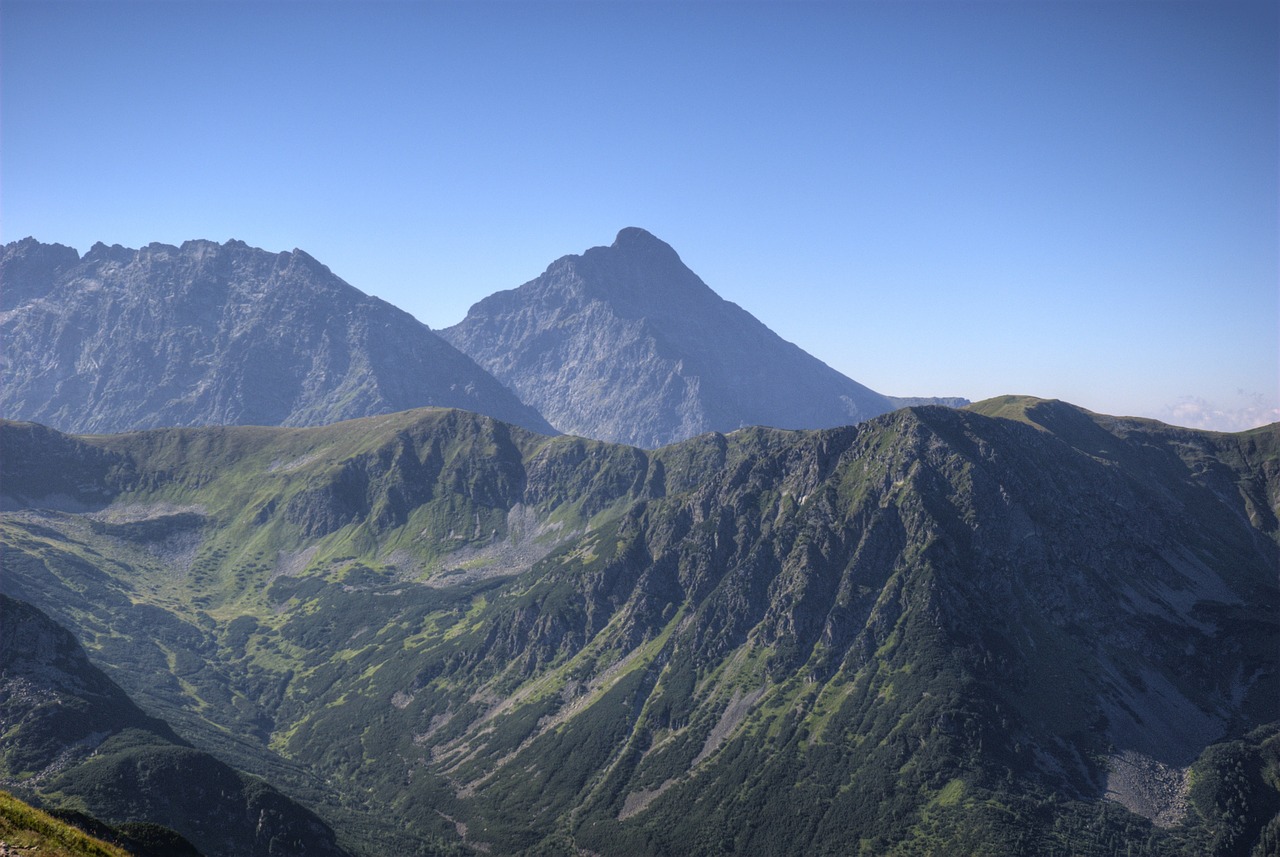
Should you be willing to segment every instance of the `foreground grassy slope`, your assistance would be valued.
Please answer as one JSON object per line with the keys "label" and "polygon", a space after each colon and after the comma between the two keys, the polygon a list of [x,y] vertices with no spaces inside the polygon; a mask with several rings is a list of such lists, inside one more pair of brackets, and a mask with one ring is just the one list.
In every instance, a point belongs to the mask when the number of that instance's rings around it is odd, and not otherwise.
{"label": "foreground grassy slope", "polygon": [[118,846],[89,835],[71,825],[35,808],[5,792],[0,792],[0,843],[12,850],[35,857],[130,857],[130,852]]}
{"label": "foreground grassy slope", "polygon": [[55,810],[50,813],[31,805],[6,792],[0,791],[0,845],[7,846],[6,854],[20,854],[32,857],[201,857],[200,853],[190,842],[168,828],[146,822],[131,822],[112,827],[95,818],[73,810]]}
{"label": "foreground grassy slope", "polygon": [[[417,411],[315,429],[197,429],[75,439],[25,424],[4,426],[3,587],[55,614],[131,694],[198,744],[261,774],[317,807],[357,849],[432,849],[452,841],[504,853],[701,854],[765,853],[1242,854],[1264,846],[1277,791],[1273,765],[1230,777],[1234,760],[1272,745],[1259,728],[1278,719],[1276,546],[1280,443],[1276,427],[1227,436],[1096,415],[1059,403],[1009,397],[962,412],[917,407],[845,429],[806,433],[750,429],[647,452],[564,437],[549,439],[456,411]],[[1163,776],[1184,785],[1152,791]]]}

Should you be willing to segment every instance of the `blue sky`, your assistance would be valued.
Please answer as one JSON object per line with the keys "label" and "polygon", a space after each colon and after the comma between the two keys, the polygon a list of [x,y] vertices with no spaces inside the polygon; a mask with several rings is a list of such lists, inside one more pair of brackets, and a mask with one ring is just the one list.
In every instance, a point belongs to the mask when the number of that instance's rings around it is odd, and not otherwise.
{"label": "blue sky", "polygon": [[1280,14],[1275,3],[1191,2],[578,2],[374,3],[0,2],[0,236],[74,245],[237,238],[270,250],[305,249],[353,285],[404,308],[434,328],[456,323],[480,297],[534,278],[556,257],[610,242],[619,228],[640,225],[668,242],[711,287],[833,367],[885,394],[983,397],[1014,392],[1066,399],[1094,410],[1228,429],[1280,419],[1280,214]]}

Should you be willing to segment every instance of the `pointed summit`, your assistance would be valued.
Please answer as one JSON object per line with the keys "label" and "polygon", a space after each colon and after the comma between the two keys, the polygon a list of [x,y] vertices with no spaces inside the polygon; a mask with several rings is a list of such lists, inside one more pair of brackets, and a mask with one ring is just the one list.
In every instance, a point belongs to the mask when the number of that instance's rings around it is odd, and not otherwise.
{"label": "pointed summit", "polygon": [[557,430],[652,448],[710,431],[731,431],[750,424],[785,428],[819,428],[858,422],[894,408],[893,401],[851,380],[781,338],[741,308],[719,296],[682,262],[674,249],[642,228],[623,228],[612,243],[554,261],[540,277],[514,290],[497,293],[476,304],[460,324],[439,332],[541,411]]}
{"label": "pointed summit", "polygon": [[620,250],[652,252],[665,252],[676,255],[672,247],[646,230],[639,227],[626,227],[619,231],[611,247]]}
{"label": "pointed summit", "polygon": [[617,247],[627,244],[637,244],[645,242],[656,242],[665,246],[669,246],[662,242],[646,230],[641,227],[623,227],[617,234],[613,246]]}
{"label": "pointed summit", "polygon": [[611,246],[590,248],[582,257],[585,263],[603,266],[594,279],[600,284],[611,284],[622,293],[634,292],[648,295],[650,300],[660,302],[651,308],[657,311],[677,309],[666,305],[686,299],[688,294],[702,292],[704,299],[719,299],[683,262],[671,246],[647,231],[637,227],[628,227],[620,230]]}

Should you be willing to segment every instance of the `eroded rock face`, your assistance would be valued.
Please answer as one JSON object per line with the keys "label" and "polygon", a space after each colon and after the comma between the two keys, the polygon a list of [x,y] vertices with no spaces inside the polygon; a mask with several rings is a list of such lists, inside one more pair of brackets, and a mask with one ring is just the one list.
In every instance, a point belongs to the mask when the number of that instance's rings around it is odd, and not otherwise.
{"label": "eroded rock face", "polygon": [[558,259],[538,278],[514,290],[497,293],[474,305],[464,321],[440,333],[504,382],[563,432],[653,448],[709,431],[730,431],[753,424],[784,428],[822,428],[855,423],[894,409],[898,403],[844,376],[777,335],[740,307],[719,297],[686,266],[671,247],[640,228],[623,228],[612,245]]}
{"label": "eroded rock face", "polygon": [[303,251],[273,254],[238,242],[189,241],[178,247],[153,243],[139,250],[97,244],[81,258],[73,249],[26,239],[5,246],[1,266],[0,335],[3,339],[4,383],[0,390],[0,414],[72,431],[105,433],[155,427],[218,424],[313,425],[424,406],[456,407],[474,411],[545,433],[554,432],[542,417],[469,359],[408,314],[349,285]]}

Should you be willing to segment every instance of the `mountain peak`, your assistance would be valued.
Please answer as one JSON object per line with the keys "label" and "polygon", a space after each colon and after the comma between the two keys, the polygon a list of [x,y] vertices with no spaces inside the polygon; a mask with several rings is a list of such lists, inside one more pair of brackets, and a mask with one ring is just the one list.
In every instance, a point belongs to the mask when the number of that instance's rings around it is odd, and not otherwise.
{"label": "mountain peak", "polygon": [[631,226],[621,229],[618,233],[612,246],[616,248],[629,247],[659,247],[670,248],[668,245],[643,228]]}
{"label": "mountain peak", "polygon": [[88,252],[82,257],[81,262],[87,264],[100,264],[104,262],[113,262],[123,265],[128,263],[135,255],[136,251],[116,243],[109,246],[101,241],[94,243]]}
{"label": "mountain peak", "polygon": [[634,225],[620,230],[613,244],[556,260],[538,279],[475,304],[462,322],[442,332],[445,337],[539,409],[558,428],[569,433],[654,448],[708,431],[731,431],[750,424],[786,428],[816,428],[850,424],[892,409],[890,400],[844,376],[784,340],[740,307],[720,297],[683,263],[673,247]]}
{"label": "mountain peak", "polygon": [[656,254],[668,256],[679,262],[679,256],[671,246],[644,229],[637,227],[626,227],[619,231],[613,243],[609,249],[631,253]]}
{"label": "mountain peak", "polygon": [[74,249],[58,244],[42,244],[31,236],[5,245],[0,254],[0,311],[8,310],[48,293],[47,283],[57,276],[59,272],[75,266],[80,260],[79,253]]}

